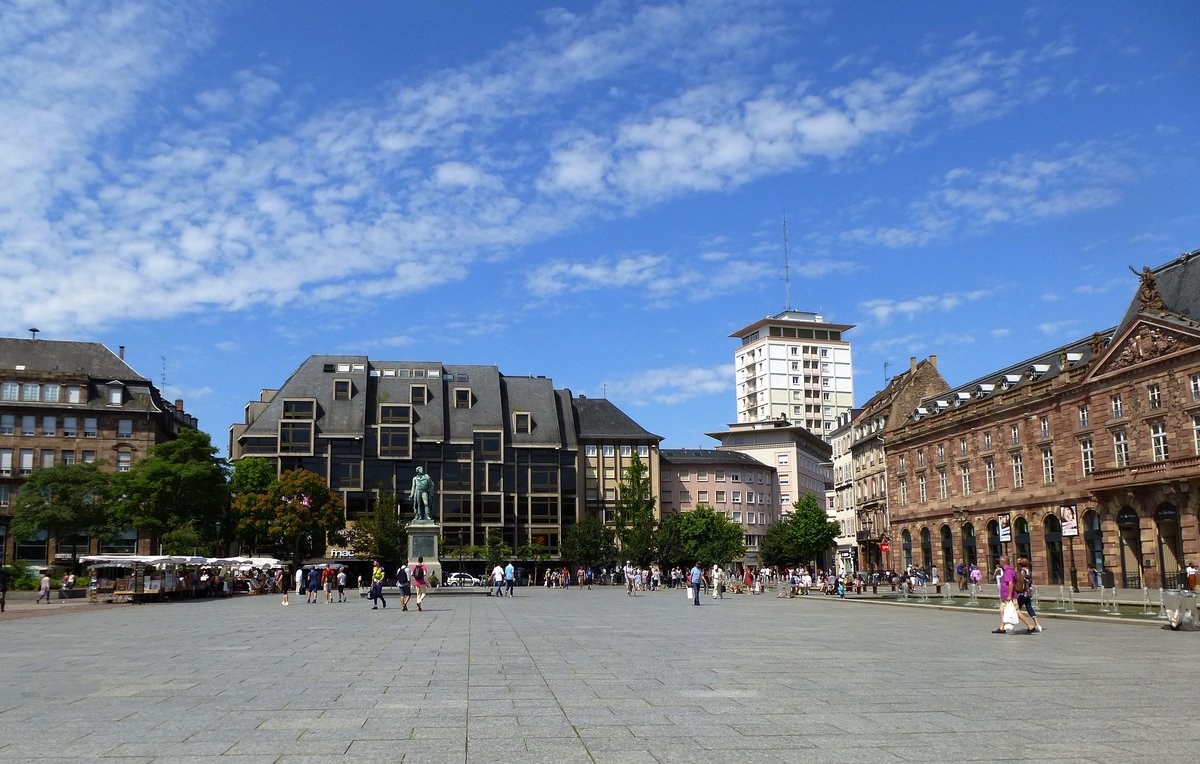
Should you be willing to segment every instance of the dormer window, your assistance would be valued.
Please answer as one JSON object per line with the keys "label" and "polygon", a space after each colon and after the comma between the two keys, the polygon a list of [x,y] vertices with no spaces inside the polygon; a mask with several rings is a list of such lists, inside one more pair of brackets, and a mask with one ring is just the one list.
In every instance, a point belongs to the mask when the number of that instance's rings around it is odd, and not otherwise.
{"label": "dormer window", "polygon": [[427,403],[428,399],[428,388],[424,385],[410,385],[410,402],[414,405],[423,405]]}
{"label": "dormer window", "polygon": [[1014,374],[1005,374],[1000,381],[1000,387],[1002,391],[1007,391],[1020,382],[1022,376]]}
{"label": "dormer window", "polygon": [[349,401],[352,396],[352,387],[351,380],[347,379],[334,379],[334,400],[341,401]]}
{"label": "dormer window", "polygon": [[124,402],[124,386],[118,382],[112,382],[108,384],[107,403],[111,406],[121,406]]}
{"label": "dormer window", "polygon": [[991,394],[995,390],[995,385],[989,383],[987,384],[981,384],[976,386],[975,393],[975,398],[983,398]]}
{"label": "dormer window", "polygon": [[923,407],[917,407],[912,413],[912,418],[914,421],[918,421],[929,414],[929,410]]}
{"label": "dormer window", "polygon": [[455,388],[454,393],[454,404],[455,408],[467,409],[471,408],[472,400],[471,390],[468,388]]}
{"label": "dormer window", "polygon": [[526,434],[531,432],[531,414],[524,412],[513,412],[513,429],[515,433],[522,433]]}
{"label": "dormer window", "polygon": [[1065,354],[1068,367],[1074,367],[1082,360],[1083,354],[1079,352],[1069,352]]}
{"label": "dormer window", "polygon": [[971,397],[969,393],[965,392],[956,392],[954,398],[954,403],[955,407],[958,407],[969,401]]}
{"label": "dormer window", "polygon": [[1027,373],[1031,381],[1036,381],[1046,374],[1049,369],[1049,364],[1033,364],[1028,368]]}

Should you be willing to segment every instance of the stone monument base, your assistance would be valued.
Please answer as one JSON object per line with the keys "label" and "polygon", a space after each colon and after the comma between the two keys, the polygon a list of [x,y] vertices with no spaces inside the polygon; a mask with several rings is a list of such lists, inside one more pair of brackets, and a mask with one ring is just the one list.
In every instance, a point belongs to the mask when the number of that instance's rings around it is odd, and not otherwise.
{"label": "stone monument base", "polygon": [[419,557],[423,557],[427,572],[427,582],[437,581],[440,586],[444,583],[444,578],[440,559],[438,542],[441,531],[440,525],[430,520],[414,520],[405,527],[407,535],[407,556],[410,569],[416,564]]}

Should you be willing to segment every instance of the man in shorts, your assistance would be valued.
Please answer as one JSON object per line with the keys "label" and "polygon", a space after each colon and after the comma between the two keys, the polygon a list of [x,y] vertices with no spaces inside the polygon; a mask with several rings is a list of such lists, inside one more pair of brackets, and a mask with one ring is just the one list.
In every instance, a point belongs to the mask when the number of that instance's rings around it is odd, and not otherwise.
{"label": "man in shorts", "polygon": [[344,566],[338,570],[336,577],[338,597],[338,602],[343,603],[347,601],[344,592],[347,578]]}
{"label": "man in shorts", "polygon": [[397,586],[400,594],[402,611],[407,611],[412,589],[408,568],[407,560],[404,560],[397,570],[396,575]]}

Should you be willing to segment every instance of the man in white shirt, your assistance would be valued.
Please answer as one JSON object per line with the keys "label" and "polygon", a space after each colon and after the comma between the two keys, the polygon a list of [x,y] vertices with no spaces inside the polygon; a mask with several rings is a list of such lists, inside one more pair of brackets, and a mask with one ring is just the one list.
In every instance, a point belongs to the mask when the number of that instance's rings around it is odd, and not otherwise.
{"label": "man in white shirt", "polygon": [[622,570],[626,589],[627,591],[627,596],[634,596],[635,578],[635,571],[630,561],[627,560]]}
{"label": "man in white shirt", "polygon": [[498,598],[502,597],[503,593],[503,588],[505,580],[505,572],[503,567],[497,563],[491,573],[491,580],[495,588],[494,596]]}

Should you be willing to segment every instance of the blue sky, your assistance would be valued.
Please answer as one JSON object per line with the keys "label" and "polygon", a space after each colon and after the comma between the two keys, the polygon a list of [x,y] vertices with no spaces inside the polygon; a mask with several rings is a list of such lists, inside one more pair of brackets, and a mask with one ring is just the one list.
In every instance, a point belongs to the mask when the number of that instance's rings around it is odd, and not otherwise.
{"label": "blue sky", "polygon": [[0,247],[5,267],[0,333],[126,345],[128,362],[185,404],[220,446],[260,388],[277,387],[311,353],[356,353],[378,359],[493,364],[508,375],[541,374],[579,394],[606,395],[672,448],[715,445],[705,435],[735,419],[731,332],[785,307],[781,220],[789,219],[792,306],[851,324],[859,404],[916,356],[934,353],[952,385],[1117,323],[1137,284],[1126,266],[1157,265],[1199,245],[1200,13],[1193,2],[909,3],[735,2],[694,3],[91,3],[0,2]]}

